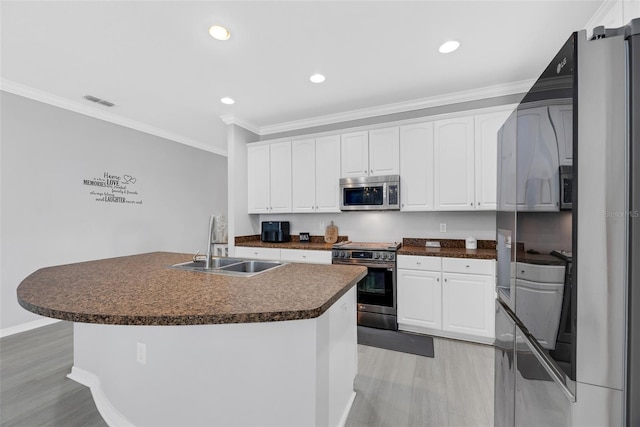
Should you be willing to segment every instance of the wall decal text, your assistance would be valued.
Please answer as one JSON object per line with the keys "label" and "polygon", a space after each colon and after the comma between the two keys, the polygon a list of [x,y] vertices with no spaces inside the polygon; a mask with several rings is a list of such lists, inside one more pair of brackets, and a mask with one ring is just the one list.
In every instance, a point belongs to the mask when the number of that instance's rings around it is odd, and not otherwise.
{"label": "wall decal text", "polygon": [[135,177],[129,174],[119,175],[113,174],[109,172],[104,172],[102,176],[87,179],[83,179],[83,185],[97,188],[92,190],[89,194],[98,202],[132,204],[141,205],[142,201],[139,196],[138,192],[134,187],[137,181]]}

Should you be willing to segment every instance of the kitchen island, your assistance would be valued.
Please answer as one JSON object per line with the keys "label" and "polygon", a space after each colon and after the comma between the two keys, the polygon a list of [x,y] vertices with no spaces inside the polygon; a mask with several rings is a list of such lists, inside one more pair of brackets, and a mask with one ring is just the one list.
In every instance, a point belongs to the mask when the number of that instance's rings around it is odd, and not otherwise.
{"label": "kitchen island", "polygon": [[367,273],[365,267],[300,264],[287,264],[251,277],[241,277],[193,272],[168,268],[173,264],[188,261],[191,255],[159,252],[41,269],[26,278],[18,288],[18,300],[23,307],[38,314],[74,322],[74,366],[69,377],[90,387],[98,408],[109,425],[213,426],[218,425],[342,425],[354,399],[353,382],[357,369],[355,284]]}

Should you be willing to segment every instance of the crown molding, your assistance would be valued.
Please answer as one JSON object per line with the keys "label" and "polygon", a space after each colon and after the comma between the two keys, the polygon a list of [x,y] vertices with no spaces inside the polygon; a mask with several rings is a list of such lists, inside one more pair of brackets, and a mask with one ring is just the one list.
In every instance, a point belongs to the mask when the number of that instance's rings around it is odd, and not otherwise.
{"label": "crown molding", "polygon": [[258,135],[261,135],[261,128],[232,114],[224,115],[220,116],[220,118],[225,124],[229,125],[234,124],[239,126],[245,129]]}
{"label": "crown molding", "polygon": [[526,93],[535,82],[535,79],[522,81],[447,94],[407,101],[375,107],[356,110],[306,119],[281,123],[259,127],[258,135],[266,135],[337,123],[416,110],[421,109],[477,100],[520,93]]}
{"label": "crown molding", "polygon": [[226,157],[227,151],[208,145],[203,142],[137,121],[125,117],[111,112],[103,111],[99,109],[46,92],[2,78],[0,81],[0,90],[11,93],[84,115],[156,136],[178,143]]}

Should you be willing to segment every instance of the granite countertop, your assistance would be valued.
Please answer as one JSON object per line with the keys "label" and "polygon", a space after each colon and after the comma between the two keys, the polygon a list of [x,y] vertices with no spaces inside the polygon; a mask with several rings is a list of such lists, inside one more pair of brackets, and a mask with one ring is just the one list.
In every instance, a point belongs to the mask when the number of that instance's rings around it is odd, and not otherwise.
{"label": "granite countertop", "polygon": [[[310,242],[299,242],[299,235],[291,235],[291,242],[282,242],[278,243],[270,242],[262,242],[259,235],[254,235],[250,236],[242,236],[235,239],[235,246],[257,247],[268,248],[289,249],[310,250],[331,251],[333,244],[324,242],[324,236],[310,236],[311,240]],[[338,242],[339,242],[348,240],[348,236],[338,236]]]}
{"label": "granite countertop", "polygon": [[367,268],[360,266],[301,264],[291,263],[251,277],[243,277],[203,273],[167,268],[171,265],[192,260],[192,255],[161,252],[78,263],[40,269],[26,278],[17,289],[18,302],[26,309],[40,315],[76,322],[130,325],[187,325],[264,322],[317,318],[366,275]]}
{"label": "granite countertop", "polygon": [[[438,239],[416,238],[404,238],[402,246],[398,251],[398,255],[429,256],[449,257],[458,258],[493,259],[497,259],[495,241],[481,240],[476,241],[478,249],[473,250],[465,248],[465,240],[459,239]],[[427,241],[437,241],[441,243],[441,248],[432,248],[424,246]]]}

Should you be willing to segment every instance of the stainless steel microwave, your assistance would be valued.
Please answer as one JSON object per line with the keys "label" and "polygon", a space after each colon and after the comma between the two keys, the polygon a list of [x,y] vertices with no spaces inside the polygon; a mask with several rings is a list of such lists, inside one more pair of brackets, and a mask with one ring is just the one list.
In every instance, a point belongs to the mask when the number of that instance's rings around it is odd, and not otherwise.
{"label": "stainless steel microwave", "polygon": [[569,165],[570,166],[560,166],[560,210],[572,210],[573,190],[573,167]]}
{"label": "stainless steel microwave", "polygon": [[348,178],[344,178],[340,179],[340,209],[344,211],[375,210],[400,210],[400,196],[399,198],[400,179],[399,175],[388,175],[386,176],[379,176]]}

